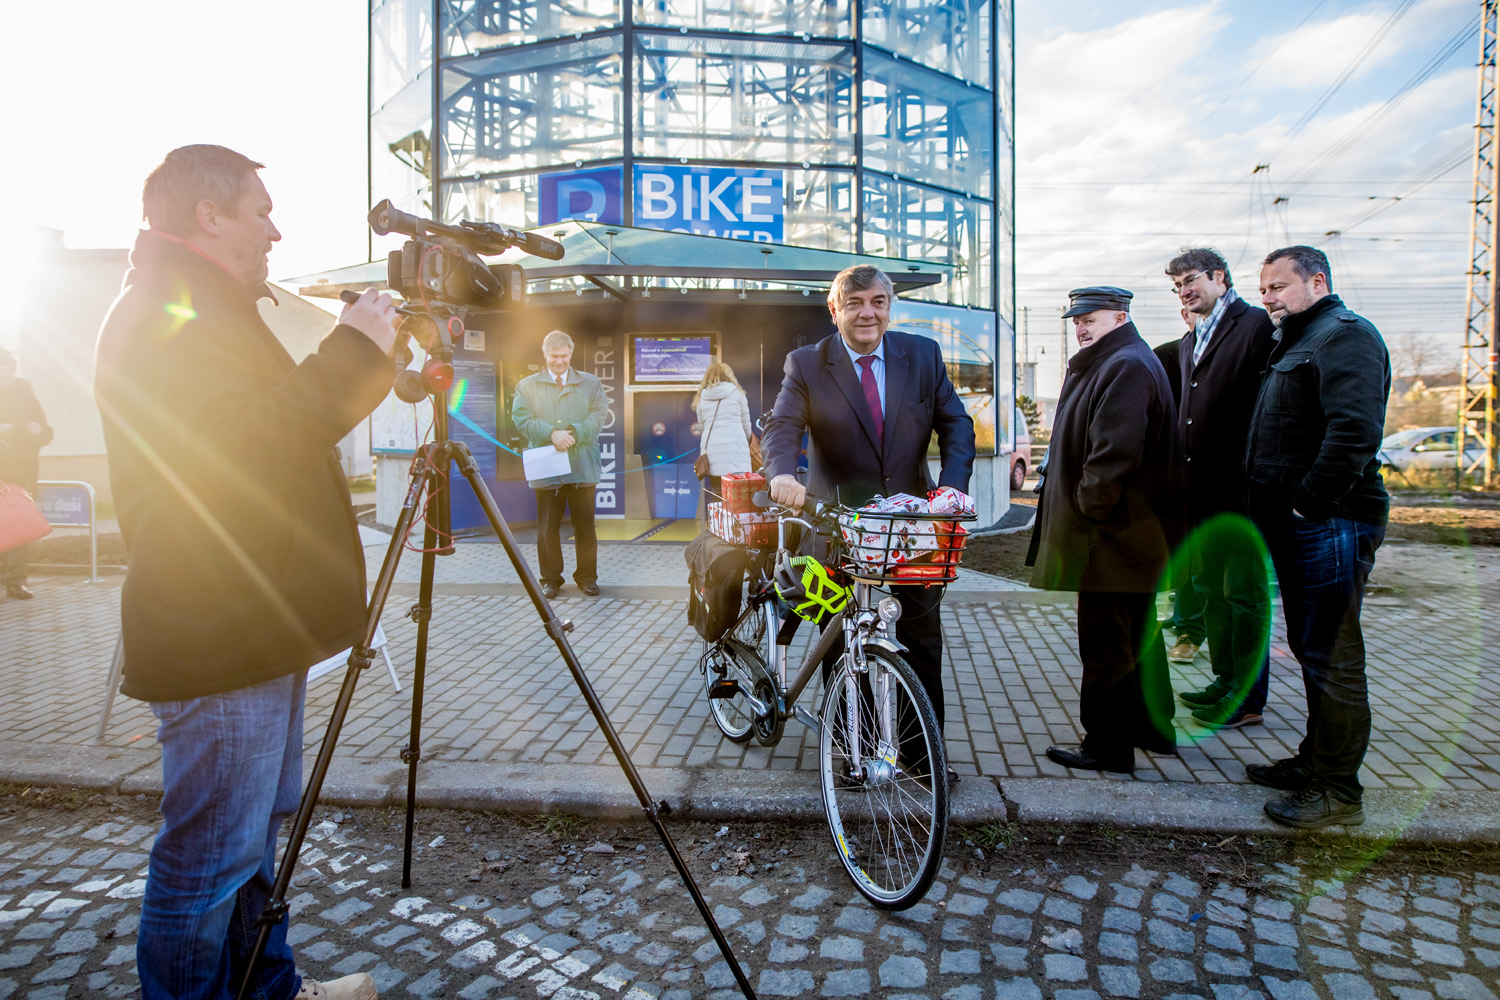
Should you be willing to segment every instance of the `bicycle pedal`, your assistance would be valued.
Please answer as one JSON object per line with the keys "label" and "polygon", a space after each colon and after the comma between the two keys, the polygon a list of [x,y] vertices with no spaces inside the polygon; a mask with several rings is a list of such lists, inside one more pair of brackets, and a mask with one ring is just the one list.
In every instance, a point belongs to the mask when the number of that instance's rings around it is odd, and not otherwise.
{"label": "bicycle pedal", "polygon": [[740,687],[735,679],[721,678],[711,684],[706,695],[710,699],[730,699],[736,697],[740,692]]}

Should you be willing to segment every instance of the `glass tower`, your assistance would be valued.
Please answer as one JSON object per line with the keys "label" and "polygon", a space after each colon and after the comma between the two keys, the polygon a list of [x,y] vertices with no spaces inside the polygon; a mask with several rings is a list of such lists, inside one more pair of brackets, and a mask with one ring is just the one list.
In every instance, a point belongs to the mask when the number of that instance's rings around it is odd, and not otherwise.
{"label": "glass tower", "polygon": [[[557,221],[558,178],[590,178],[618,204],[611,222],[651,227],[642,205],[663,204],[661,192],[641,189],[650,169],[779,174],[778,243],[949,263],[955,278],[907,297],[995,312],[1001,347],[1013,326],[1013,0],[371,0],[370,195],[447,222],[466,217],[528,228]],[[706,181],[686,194],[705,203],[717,190]]]}

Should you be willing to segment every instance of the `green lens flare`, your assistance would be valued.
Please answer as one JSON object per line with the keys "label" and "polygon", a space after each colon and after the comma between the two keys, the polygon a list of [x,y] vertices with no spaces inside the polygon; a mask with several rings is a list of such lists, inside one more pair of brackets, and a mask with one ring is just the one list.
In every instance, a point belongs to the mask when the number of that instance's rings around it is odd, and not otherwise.
{"label": "green lens flare", "polygon": [[452,413],[460,412],[467,389],[467,379],[458,379],[455,383],[450,394],[449,401],[449,411]]}

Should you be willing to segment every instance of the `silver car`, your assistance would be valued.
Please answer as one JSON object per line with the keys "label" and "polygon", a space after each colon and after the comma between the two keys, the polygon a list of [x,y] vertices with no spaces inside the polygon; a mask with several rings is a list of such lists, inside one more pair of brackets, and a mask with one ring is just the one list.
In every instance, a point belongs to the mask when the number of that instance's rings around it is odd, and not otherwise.
{"label": "silver car", "polygon": [[[1402,431],[1383,439],[1378,454],[1383,464],[1399,471],[1454,470],[1457,463],[1457,427],[1450,426],[1417,428]],[[1478,461],[1483,453],[1474,437],[1468,434],[1465,443],[1466,465]]]}

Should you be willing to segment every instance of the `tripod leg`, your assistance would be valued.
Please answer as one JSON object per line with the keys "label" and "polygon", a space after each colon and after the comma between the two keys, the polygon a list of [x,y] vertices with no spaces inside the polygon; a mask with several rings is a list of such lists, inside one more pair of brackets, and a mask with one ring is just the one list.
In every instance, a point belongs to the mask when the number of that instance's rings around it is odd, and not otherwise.
{"label": "tripod leg", "polygon": [[[414,831],[414,806],[420,748],[426,657],[432,605],[432,594],[438,533],[433,515],[442,520],[437,511],[430,511],[425,527],[418,603],[411,610],[411,616],[418,626],[413,679],[409,742],[400,755],[408,767],[402,888],[409,888],[411,884],[411,862]],[[448,509],[447,502],[438,502],[439,511]]]}
{"label": "tripod leg", "polygon": [[348,667],[321,746],[297,812],[269,899],[257,922],[260,926],[236,995],[239,1000],[248,1000],[252,987],[254,971],[265,949],[272,928],[286,918],[288,909],[285,897],[346,716],[353,697],[359,675],[373,662],[372,644],[398,565],[403,545],[427,480],[426,470],[433,464],[434,446],[430,444],[414,459],[409,490],[372,593],[363,641],[351,651]]}
{"label": "tripod leg", "polygon": [[556,618],[533,572],[522,556],[513,535],[481,476],[477,464],[463,443],[452,442],[454,460],[475,494],[539,614],[634,791],[646,815],[682,878],[744,995],[755,1000],[754,992],[683,859],[661,820],[661,810],[651,796],[566,637],[566,626]]}

